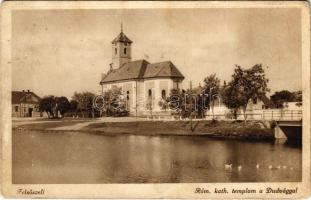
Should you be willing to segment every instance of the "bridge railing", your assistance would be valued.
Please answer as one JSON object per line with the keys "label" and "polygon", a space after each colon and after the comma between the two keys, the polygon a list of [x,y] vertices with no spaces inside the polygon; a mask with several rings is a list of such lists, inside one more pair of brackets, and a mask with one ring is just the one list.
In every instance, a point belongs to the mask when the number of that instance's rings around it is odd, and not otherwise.
{"label": "bridge railing", "polygon": [[[251,111],[253,112],[248,111],[244,114],[241,113],[237,114],[237,119],[242,120],[246,119],[247,120],[275,120],[294,121],[298,121],[302,119],[302,110],[291,110],[272,109],[268,110],[263,110]],[[224,114],[217,114],[211,115],[213,114],[208,114],[204,116],[208,119],[213,119],[211,118],[222,120],[232,120],[233,116],[230,117]]]}
{"label": "bridge railing", "polygon": [[301,120],[302,118],[302,110],[266,110],[268,111],[263,111],[263,116],[262,114],[263,120]]}

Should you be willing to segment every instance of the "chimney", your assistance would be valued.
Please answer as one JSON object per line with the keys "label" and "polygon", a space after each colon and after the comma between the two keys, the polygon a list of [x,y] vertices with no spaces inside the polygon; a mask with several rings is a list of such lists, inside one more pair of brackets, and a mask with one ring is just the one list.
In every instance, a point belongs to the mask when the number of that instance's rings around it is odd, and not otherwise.
{"label": "chimney", "polygon": [[31,90],[27,90],[28,94],[30,91]]}
{"label": "chimney", "polygon": [[23,94],[25,91],[26,90],[22,90]]}

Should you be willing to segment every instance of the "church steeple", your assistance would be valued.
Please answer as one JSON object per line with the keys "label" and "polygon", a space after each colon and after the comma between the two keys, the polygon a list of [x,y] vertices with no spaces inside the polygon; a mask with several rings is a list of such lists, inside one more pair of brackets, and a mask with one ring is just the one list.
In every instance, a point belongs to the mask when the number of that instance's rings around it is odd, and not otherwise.
{"label": "church steeple", "polygon": [[123,64],[131,61],[131,44],[133,43],[123,32],[123,26],[121,22],[121,31],[117,37],[112,41],[112,58],[113,68],[118,68],[122,66]]}

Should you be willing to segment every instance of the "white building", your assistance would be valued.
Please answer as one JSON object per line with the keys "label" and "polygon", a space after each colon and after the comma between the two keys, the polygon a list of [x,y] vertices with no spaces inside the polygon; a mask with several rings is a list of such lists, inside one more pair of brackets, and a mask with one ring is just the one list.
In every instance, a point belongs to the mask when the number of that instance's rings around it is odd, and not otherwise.
{"label": "white building", "polygon": [[284,102],[283,104],[284,110],[302,110],[302,102]]}
{"label": "white building", "polygon": [[103,93],[115,86],[122,88],[122,93],[128,101],[128,109],[131,115],[147,115],[151,113],[164,112],[159,105],[159,102],[169,96],[170,92],[173,88],[177,89],[180,88],[184,77],[175,65],[171,61],[167,61],[156,63],[150,63],[144,59],[132,61],[131,56],[132,51],[131,46],[133,42],[121,30],[120,34],[112,41],[112,62],[110,66],[110,70],[102,76],[100,83]]}

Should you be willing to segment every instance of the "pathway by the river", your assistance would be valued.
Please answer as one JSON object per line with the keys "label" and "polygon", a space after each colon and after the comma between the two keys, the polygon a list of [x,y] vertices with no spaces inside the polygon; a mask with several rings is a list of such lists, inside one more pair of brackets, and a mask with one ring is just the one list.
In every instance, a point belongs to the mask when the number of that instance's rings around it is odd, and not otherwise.
{"label": "pathway by the river", "polygon": [[126,122],[144,121],[148,120],[146,118],[142,118],[128,117],[123,117],[121,121],[120,118],[110,117],[104,117],[106,118],[101,118],[97,119],[94,121],[82,121],[79,123],[71,125],[63,126],[54,128],[50,128],[47,130],[80,130],[91,124],[95,124],[109,122],[117,122],[119,123]]}

